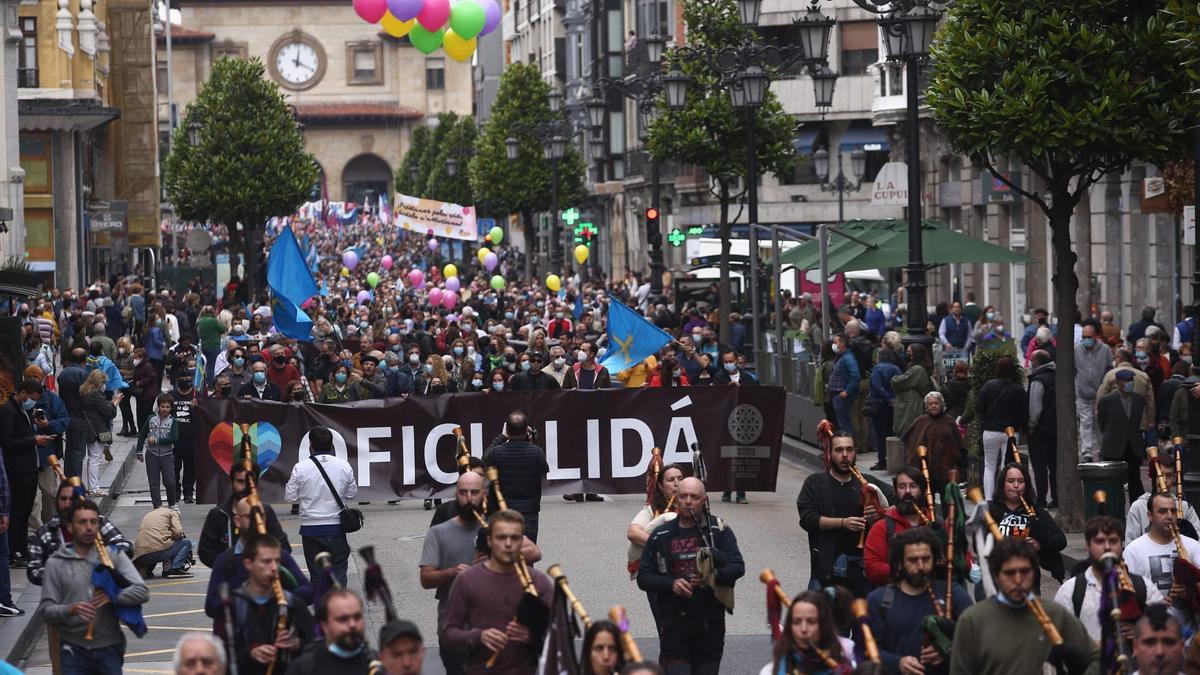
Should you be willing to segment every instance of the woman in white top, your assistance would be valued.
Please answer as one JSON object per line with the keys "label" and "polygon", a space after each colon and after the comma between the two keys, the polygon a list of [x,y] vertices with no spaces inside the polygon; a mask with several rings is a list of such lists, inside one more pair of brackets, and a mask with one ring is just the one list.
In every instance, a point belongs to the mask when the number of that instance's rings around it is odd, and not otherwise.
{"label": "woman in white top", "polygon": [[[674,464],[664,468],[658,472],[655,487],[649,501],[637,514],[628,527],[627,536],[630,543],[628,550],[628,569],[631,579],[637,579],[638,565],[645,545],[654,529],[675,517],[674,506],[676,491],[680,482],[686,476],[682,465]],[[648,592],[647,597],[657,625],[658,621],[656,599],[656,594]]]}
{"label": "woman in white top", "polygon": [[811,675],[850,675],[856,667],[853,641],[838,635],[831,598],[825,591],[805,591],[796,596],[789,607],[783,621],[781,636],[775,643],[773,661],[765,666],[758,675],[790,675],[795,672],[802,672]]}

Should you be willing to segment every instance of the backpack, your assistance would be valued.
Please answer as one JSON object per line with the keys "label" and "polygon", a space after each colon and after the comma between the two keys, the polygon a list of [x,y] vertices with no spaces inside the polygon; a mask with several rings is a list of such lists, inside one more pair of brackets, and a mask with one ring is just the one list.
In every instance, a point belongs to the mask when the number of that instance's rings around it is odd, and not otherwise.
{"label": "backpack", "polygon": [[[1075,583],[1072,595],[1072,602],[1075,617],[1079,617],[1081,613],[1087,586],[1087,581],[1085,577],[1086,569],[1074,578]],[[1147,591],[1144,579],[1140,576],[1131,574],[1129,577],[1133,584],[1136,598],[1140,607],[1144,608],[1146,605],[1146,597]]]}

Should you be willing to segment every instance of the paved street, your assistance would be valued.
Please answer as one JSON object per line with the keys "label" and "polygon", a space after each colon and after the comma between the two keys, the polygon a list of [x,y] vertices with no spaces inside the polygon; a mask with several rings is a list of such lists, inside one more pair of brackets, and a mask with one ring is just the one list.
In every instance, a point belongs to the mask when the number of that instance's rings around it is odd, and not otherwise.
{"label": "paved street", "polygon": [[[794,501],[802,482],[811,471],[785,455],[781,463],[777,493],[750,493],[750,505],[722,504],[714,494],[714,512],[726,518],[736,534],[747,563],[747,576],[738,587],[738,609],[729,620],[724,673],[756,672],[768,658],[770,647],[762,588],[756,577],[763,567],[773,568],[789,592],[807,583],[808,560],[803,537],[798,530]],[[544,499],[540,540],[545,556],[538,569],[561,563],[575,591],[591,615],[602,616],[615,604],[625,604],[638,644],[649,658],[658,653],[653,626],[643,594],[627,576],[625,529],[642,502],[640,495],[625,495],[600,503],[569,503],[556,496]],[[431,514],[414,501],[392,506],[377,503],[365,507],[367,527],[349,537],[353,548],[374,544],[402,615],[415,621],[430,641],[426,673],[442,673],[434,642],[436,616],[433,592],[419,589],[416,567]],[[202,608],[209,570],[199,565],[194,580],[150,580],[151,600],[144,608],[150,632],[140,641],[130,635],[125,671],[131,673],[170,673],[170,652],[182,631],[211,628]],[[144,472],[138,464],[110,517],[130,538],[136,534],[139,521],[150,507]],[[181,505],[185,530],[193,540],[198,539],[207,506]],[[27,663],[29,674],[50,673],[44,636]],[[288,515],[287,504],[277,508],[283,527],[299,553],[298,517]],[[368,633],[373,643],[383,619],[382,608],[372,606]],[[360,559],[353,558],[348,579],[351,587],[361,592]]]}

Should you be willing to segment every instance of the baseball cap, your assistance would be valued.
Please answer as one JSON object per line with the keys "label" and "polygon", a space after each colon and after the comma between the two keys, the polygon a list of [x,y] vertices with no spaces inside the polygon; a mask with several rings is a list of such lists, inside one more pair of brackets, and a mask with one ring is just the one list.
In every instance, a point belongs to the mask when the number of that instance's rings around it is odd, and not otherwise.
{"label": "baseball cap", "polygon": [[1134,374],[1131,370],[1125,369],[1118,369],[1115,374],[1115,379],[1125,381],[1134,379]]}
{"label": "baseball cap", "polygon": [[410,621],[401,619],[397,619],[385,624],[380,631],[378,645],[380,649],[390,644],[397,639],[403,637],[412,637],[419,641],[424,642],[419,630],[415,624]]}

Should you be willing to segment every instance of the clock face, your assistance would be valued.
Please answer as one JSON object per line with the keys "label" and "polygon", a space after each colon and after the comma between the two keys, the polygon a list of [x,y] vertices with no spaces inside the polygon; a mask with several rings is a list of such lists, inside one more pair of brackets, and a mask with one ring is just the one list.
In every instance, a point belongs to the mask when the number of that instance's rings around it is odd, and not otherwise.
{"label": "clock face", "polygon": [[285,83],[295,86],[302,86],[313,80],[317,75],[321,66],[320,57],[315,49],[307,43],[302,41],[293,41],[285,44],[278,49],[275,59],[276,70]]}

